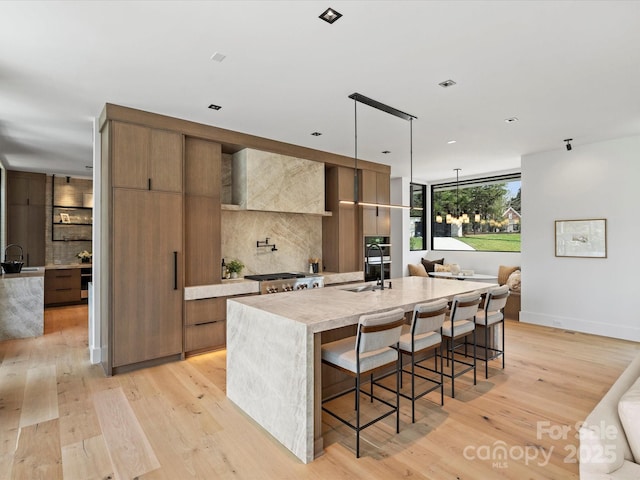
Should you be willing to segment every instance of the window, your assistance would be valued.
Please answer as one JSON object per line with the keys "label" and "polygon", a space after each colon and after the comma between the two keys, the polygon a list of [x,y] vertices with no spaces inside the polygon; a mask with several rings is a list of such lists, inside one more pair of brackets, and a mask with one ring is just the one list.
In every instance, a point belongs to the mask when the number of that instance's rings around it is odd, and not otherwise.
{"label": "window", "polygon": [[431,237],[433,250],[463,250],[513,252],[520,252],[521,216],[521,174],[503,176],[446,183],[432,186],[431,190],[432,200],[431,218],[432,224]]}
{"label": "window", "polygon": [[426,186],[424,185],[410,183],[410,199],[411,203],[410,216],[410,250],[426,250],[426,245],[425,241],[426,235],[426,209],[424,208],[426,195]]}

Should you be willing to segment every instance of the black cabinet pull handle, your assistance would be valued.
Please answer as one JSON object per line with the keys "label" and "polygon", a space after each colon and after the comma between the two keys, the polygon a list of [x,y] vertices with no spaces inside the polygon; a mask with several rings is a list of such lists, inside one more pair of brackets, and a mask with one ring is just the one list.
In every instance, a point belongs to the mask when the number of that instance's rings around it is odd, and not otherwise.
{"label": "black cabinet pull handle", "polygon": [[177,258],[178,256],[178,252],[174,250],[174,290],[177,290],[178,288],[178,280],[177,276],[178,262]]}
{"label": "black cabinet pull handle", "polygon": [[151,190],[152,189],[151,178],[148,178],[148,190]]}

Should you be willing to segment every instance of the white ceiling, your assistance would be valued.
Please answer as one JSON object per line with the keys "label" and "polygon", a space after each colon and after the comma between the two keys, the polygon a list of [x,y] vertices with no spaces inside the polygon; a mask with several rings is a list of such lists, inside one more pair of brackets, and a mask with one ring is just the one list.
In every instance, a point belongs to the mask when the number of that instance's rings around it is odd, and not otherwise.
{"label": "white ceiling", "polygon": [[[92,163],[92,123],[107,102],[119,104],[349,156],[354,156],[354,102],[347,97],[355,91],[418,117],[413,123],[413,178],[423,180],[451,178],[455,167],[462,168],[461,176],[520,168],[520,155],[564,147],[563,138],[574,138],[573,146],[640,133],[640,1],[342,1],[238,1],[46,2],[0,1],[0,159],[7,168],[81,176],[91,175],[86,166]],[[392,165],[392,176],[409,176],[409,122],[358,103],[358,158]],[[333,26],[317,18],[329,5],[344,15]],[[458,85],[444,90],[437,83],[452,78]],[[209,58],[217,51],[227,56],[221,64]],[[219,112],[206,108],[211,103],[223,106]],[[520,121],[508,124],[504,120],[515,115]]]}

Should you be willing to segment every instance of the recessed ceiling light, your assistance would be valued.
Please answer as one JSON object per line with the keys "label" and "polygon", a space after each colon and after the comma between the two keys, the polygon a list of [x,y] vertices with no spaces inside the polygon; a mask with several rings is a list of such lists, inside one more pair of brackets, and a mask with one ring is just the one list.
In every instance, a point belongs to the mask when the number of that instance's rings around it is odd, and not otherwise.
{"label": "recessed ceiling light", "polygon": [[456,85],[456,82],[450,79],[439,83],[440,86],[444,88],[447,88]]}
{"label": "recessed ceiling light", "polygon": [[318,17],[330,24],[332,24],[340,18],[343,15],[331,8],[328,8]]}
{"label": "recessed ceiling light", "polygon": [[386,154],[392,153],[388,150],[384,150],[386,151],[382,151],[381,153]]}
{"label": "recessed ceiling light", "polygon": [[446,143],[450,144],[455,144],[456,142],[456,140],[451,140]]}
{"label": "recessed ceiling light", "polygon": [[311,135],[314,136],[320,136],[323,134],[320,132],[314,131],[316,132],[312,132]]}
{"label": "recessed ceiling light", "polygon": [[220,110],[222,107],[218,105],[212,104],[211,104],[207,107],[210,109],[216,110]]}
{"label": "recessed ceiling light", "polygon": [[518,118],[516,117],[511,117],[504,120],[507,123],[513,123],[518,121]]}
{"label": "recessed ceiling light", "polygon": [[221,62],[226,58],[226,55],[220,53],[220,52],[216,52],[209,58],[212,60],[220,63]]}

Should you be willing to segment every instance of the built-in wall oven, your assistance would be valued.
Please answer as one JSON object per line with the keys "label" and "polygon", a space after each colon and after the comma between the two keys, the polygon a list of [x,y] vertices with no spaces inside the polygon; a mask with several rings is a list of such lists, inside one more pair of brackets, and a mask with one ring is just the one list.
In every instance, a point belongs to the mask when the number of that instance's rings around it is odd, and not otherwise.
{"label": "built-in wall oven", "polygon": [[[391,244],[390,237],[384,236],[364,236],[364,251],[365,281],[372,281],[380,278],[380,268],[384,269],[384,279],[390,279],[391,257]],[[376,246],[371,246],[375,244]]]}

